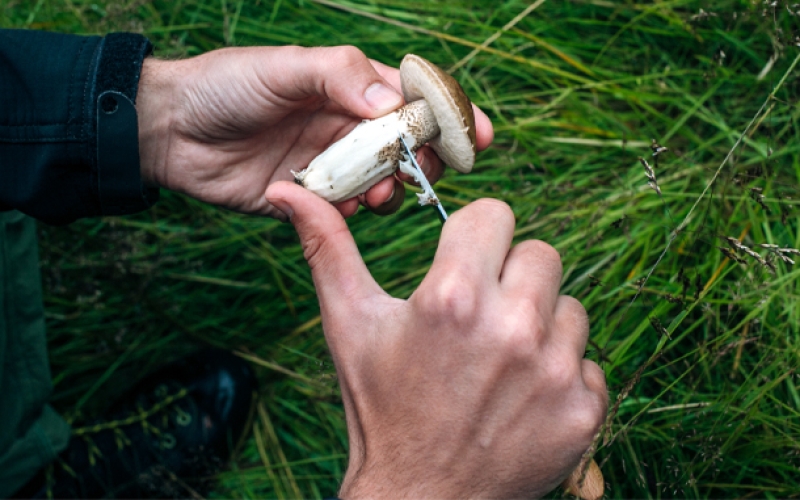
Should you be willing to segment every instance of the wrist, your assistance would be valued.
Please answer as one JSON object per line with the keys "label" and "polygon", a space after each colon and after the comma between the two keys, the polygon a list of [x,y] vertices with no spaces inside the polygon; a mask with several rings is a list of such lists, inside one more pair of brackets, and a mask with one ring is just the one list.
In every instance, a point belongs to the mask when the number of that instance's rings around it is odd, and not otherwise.
{"label": "wrist", "polygon": [[140,77],[136,105],[138,121],[140,165],[142,181],[150,186],[167,187],[165,173],[171,133],[177,84],[175,71],[171,67],[176,62],[162,61],[151,57],[144,60]]}
{"label": "wrist", "polygon": [[380,474],[370,474],[362,470],[360,474],[346,474],[339,491],[338,498],[342,500],[352,500],[386,498],[466,498],[469,496],[451,486],[445,486],[439,482],[446,476],[439,477],[429,471],[424,471],[411,477],[404,473],[409,469],[403,470],[399,467],[393,467],[382,470]]}

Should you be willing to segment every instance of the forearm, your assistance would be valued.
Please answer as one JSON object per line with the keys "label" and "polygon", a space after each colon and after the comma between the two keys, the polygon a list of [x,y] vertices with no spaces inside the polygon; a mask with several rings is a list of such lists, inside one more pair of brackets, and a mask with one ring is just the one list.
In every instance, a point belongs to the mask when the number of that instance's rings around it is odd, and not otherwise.
{"label": "forearm", "polygon": [[[0,210],[17,209],[51,224],[64,224],[81,217],[134,212],[151,206],[158,192],[144,187],[139,174],[138,147],[135,113],[132,122],[118,111],[125,111],[125,99],[135,103],[141,62],[151,49],[145,38],[135,35],[113,35],[105,38],[83,37],[19,30],[0,30],[0,126]],[[109,102],[107,92],[117,92]],[[103,112],[102,99],[107,109]]]}

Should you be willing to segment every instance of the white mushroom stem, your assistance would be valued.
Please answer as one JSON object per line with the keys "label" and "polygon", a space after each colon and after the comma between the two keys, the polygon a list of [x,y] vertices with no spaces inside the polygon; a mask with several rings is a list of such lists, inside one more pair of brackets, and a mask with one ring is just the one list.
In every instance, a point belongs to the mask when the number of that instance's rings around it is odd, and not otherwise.
{"label": "white mushroom stem", "polygon": [[311,162],[307,169],[299,172],[293,172],[296,182],[329,201],[336,202],[346,200],[364,192],[382,179],[394,173],[404,158],[404,149],[398,137],[399,132],[411,150],[415,151],[440,133],[440,128],[431,108],[425,100],[421,99],[406,105],[392,113],[374,120],[365,120],[343,138],[335,143]]}

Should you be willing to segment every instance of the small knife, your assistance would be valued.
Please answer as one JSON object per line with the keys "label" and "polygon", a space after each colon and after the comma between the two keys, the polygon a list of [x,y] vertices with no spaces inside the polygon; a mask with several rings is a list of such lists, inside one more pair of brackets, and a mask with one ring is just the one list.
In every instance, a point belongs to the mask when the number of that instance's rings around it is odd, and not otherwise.
{"label": "small knife", "polygon": [[416,160],[415,155],[410,149],[403,137],[402,134],[398,134],[402,145],[408,158],[408,162],[413,166],[413,170],[409,168],[406,162],[400,161],[400,170],[405,173],[411,176],[419,183],[423,193],[417,194],[421,206],[430,205],[437,207],[439,218],[445,223],[448,216],[440,201],[433,190],[424,173]]}

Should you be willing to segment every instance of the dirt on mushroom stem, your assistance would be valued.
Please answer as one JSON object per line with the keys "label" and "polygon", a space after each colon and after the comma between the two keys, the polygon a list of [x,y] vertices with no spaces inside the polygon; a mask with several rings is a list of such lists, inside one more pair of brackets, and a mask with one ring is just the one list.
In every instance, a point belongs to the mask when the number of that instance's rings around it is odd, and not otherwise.
{"label": "dirt on mushroom stem", "polygon": [[398,138],[399,132],[413,152],[440,134],[440,128],[432,109],[426,101],[423,99],[412,102],[385,116],[377,119],[364,121],[343,138],[331,146],[311,162],[307,169],[294,173],[296,182],[329,201],[334,202],[346,200],[364,192],[382,179],[394,173],[403,157],[404,152]]}

